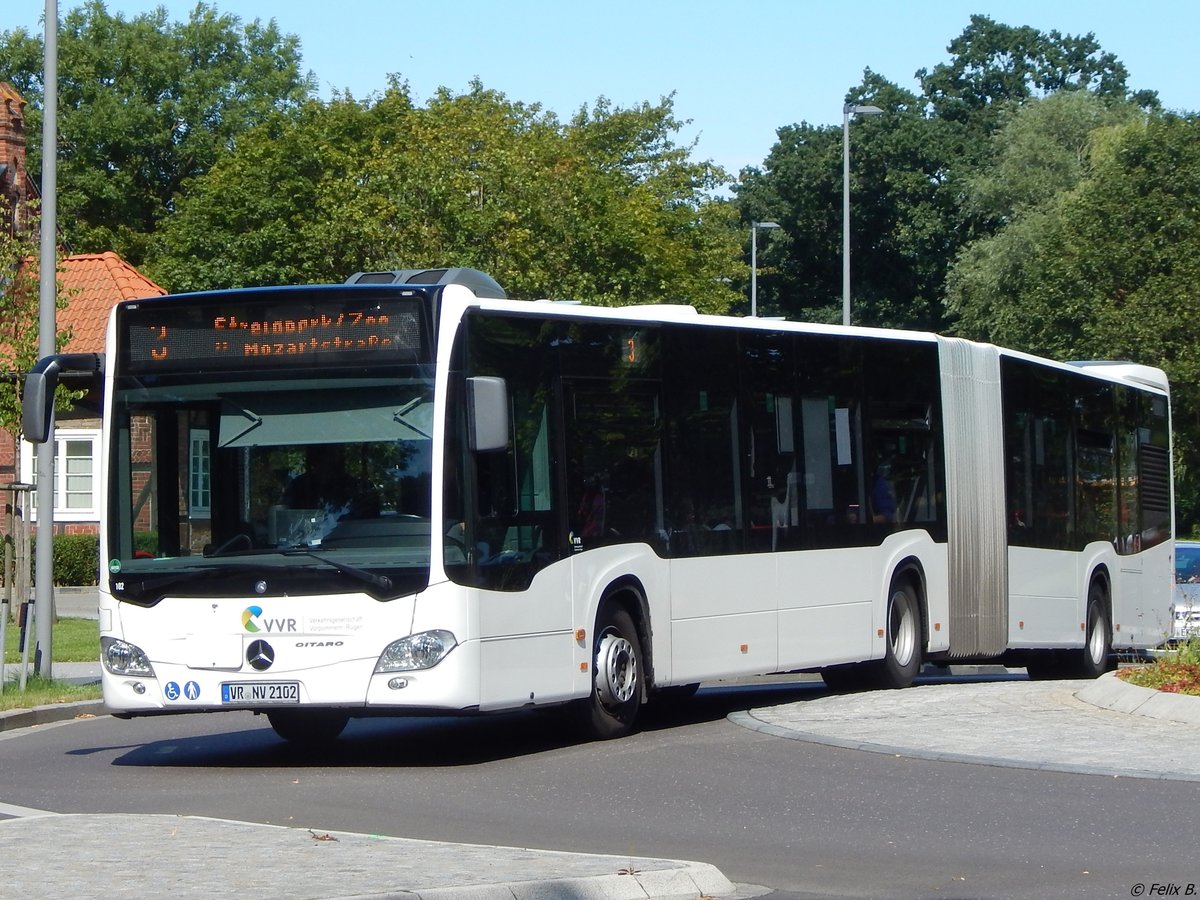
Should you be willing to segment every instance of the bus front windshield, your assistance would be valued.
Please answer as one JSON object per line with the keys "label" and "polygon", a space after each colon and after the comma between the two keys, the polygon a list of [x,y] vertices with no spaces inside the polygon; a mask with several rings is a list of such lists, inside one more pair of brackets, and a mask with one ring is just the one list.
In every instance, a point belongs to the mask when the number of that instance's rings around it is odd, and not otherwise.
{"label": "bus front windshield", "polygon": [[211,596],[217,591],[248,591],[287,596],[363,591],[384,599],[419,590],[427,584],[430,548],[433,383],[421,366],[398,371],[302,376],[200,382],[196,377],[119,378],[114,395],[110,457],[107,569],[115,595],[132,601],[152,603],[164,596]]}

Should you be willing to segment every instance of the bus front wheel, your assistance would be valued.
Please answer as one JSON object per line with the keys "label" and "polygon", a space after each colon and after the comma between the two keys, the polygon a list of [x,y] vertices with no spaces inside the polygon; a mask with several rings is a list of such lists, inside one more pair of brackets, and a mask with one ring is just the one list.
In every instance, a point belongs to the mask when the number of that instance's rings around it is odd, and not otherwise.
{"label": "bus front wheel", "polygon": [[583,729],[591,738],[604,740],[623,736],[632,732],[642,699],[644,675],[639,637],[632,619],[625,609],[610,605],[603,610],[597,623],[592,652],[592,693],[580,711]]}

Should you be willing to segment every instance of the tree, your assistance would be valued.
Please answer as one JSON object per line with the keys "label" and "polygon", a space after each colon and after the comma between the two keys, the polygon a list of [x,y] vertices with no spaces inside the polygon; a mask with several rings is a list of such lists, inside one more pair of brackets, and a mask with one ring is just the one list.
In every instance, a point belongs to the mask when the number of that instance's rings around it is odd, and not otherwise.
{"label": "tree", "polygon": [[[35,201],[22,209],[21,228],[0,227],[0,372],[5,376],[0,394],[0,427],[11,435],[15,444],[21,432],[21,396],[25,375],[39,359],[38,333],[39,329],[39,212]],[[56,398],[59,410],[66,410],[79,395],[60,390]],[[0,222],[12,222],[8,200],[0,196]],[[70,338],[69,328],[56,334],[56,348],[61,349]],[[63,308],[67,302],[60,287],[56,294],[58,307]]]}
{"label": "tree", "polygon": [[1145,120],[1144,112],[1131,102],[1107,101],[1087,91],[1065,91],[1009,109],[1003,117],[1002,125],[990,142],[991,148],[985,163],[965,178],[966,195],[962,207],[968,218],[989,223],[989,231],[1002,226],[1026,211],[1044,204],[1047,199],[1076,185],[1089,172],[1089,148],[1093,133],[1101,127]]}
{"label": "tree", "polygon": [[[172,209],[185,182],[204,173],[244,132],[274,115],[292,113],[314,92],[314,76],[301,74],[298,38],[280,34],[273,21],[264,27],[258,20],[243,27],[237,17],[218,14],[215,8],[198,2],[186,23],[169,23],[164,7],[129,19],[108,12],[103,0],[89,0],[63,18],[58,39],[59,217],[66,241],[76,252],[115,250],[136,266],[142,262],[149,238]],[[42,38],[19,29],[0,33],[0,71],[29,100],[29,134],[41,135]],[[40,169],[41,147],[31,144],[28,165],[32,172]]]}
{"label": "tree", "polygon": [[[955,194],[948,180],[949,136],[940,121],[926,117],[923,100],[867,70],[862,84],[847,94],[847,103],[879,106],[885,114],[855,120],[851,126],[851,276],[853,319],[856,323],[937,329],[941,326],[941,286],[953,249]],[[840,321],[842,284],[842,127],[804,124],[783,127],[762,169],[745,170],[736,191],[744,225],[766,218],[781,223],[786,238],[773,236],[760,258],[765,273],[760,276],[760,303],[766,310],[795,318],[831,322]]]}
{"label": "tree", "polygon": [[[949,325],[942,303],[947,270],[960,249],[975,239],[992,233],[1004,223],[1004,211],[994,207],[1005,199],[1004,175],[1016,173],[1031,191],[1035,186],[1021,165],[1040,166],[1040,159],[1013,160],[1007,172],[991,168],[992,138],[1023,105],[1056,93],[1078,93],[1096,100],[1095,110],[1123,110],[1156,105],[1153,93],[1128,94],[1125,67],[1111,54],[1102,52],[1092,35],[1074,36],[1000,24],[984,16],[973,16],[969,26],[949,45],[950,61],[915,73],[923,91],[917,96],[867,70],[861,84],[847,91],[846,102],[879,106],[885,114],[855,121],[851,126],[851,274],[853,321],[863,324],[945,330]],[[784,126],[763,168],[744,171],[736,193],[745,229],[753,220],[772,219],[785,226],[786,239],[773,235],[763,255],[760,291],[768,308],[796,317],[837,321],[841,290],[841,126]],[[982,184],[970,186],[983,170],[994,175],[994,197],[988,198]],[[966,196],[974,197],[973,207],[961,204]]]}
{"label": "tree", "polygon": [[1155,114],[1144,120],[1099,127],[1090,134],[1084,175],[1074,185],[1017,214],[993,238],[971,245],[955,264],[949,284],[948,304],[960,317],[961,332],[1060,359],[1081,358],[1122,358],[1162,367],[1172,379],[1177,470],[1177,521],[1183,526],[1200,522],[1200,318],[1195,313],[1196,284],[1200,282],[1200,118]]}
{"label": "tree", "polygon": [[1143,92],[1130,96],[1126,84],[1128,69],[1111,53],[1103,52],[1092,33],[1083,36],[1064,35],[1054,29],[1046,34],[1028,26],[1014,27],[999,23],[984,15],[972,15],[968,28],[947,47],[952,59],[929,70],[923,68],[915,74],[936,116],[964,122],[975,119],[988,133],[1002,107],[1062,91],[1088,91],[1108,101],[1131,101],[1150,108],[1158,104],[1155,92]]}
{"label": "tree", "polygon": [[538,106],[515,103],[476,82],[461,95],[442,88],[424,107],[414,105],[404,85],[395,81],[383,96],[366,103],[338,95],[328,104],[310,102],[296,118],[279,117],[241,138],[235,150],[192,187],[154,246],[149,266],[153,277],[175,290],[284,282],[337,281],[357,270],[468,265],[490,272],[514,297],[579,299],[594,303],[690,302],[709,311],[723,311],[736,296],[722,277],[740,269],[733,208],[707,198],[723,174],[708,164],[690,162],[687,148],[675,146],[671,99],[621,110],[602,100],[564,124]]}

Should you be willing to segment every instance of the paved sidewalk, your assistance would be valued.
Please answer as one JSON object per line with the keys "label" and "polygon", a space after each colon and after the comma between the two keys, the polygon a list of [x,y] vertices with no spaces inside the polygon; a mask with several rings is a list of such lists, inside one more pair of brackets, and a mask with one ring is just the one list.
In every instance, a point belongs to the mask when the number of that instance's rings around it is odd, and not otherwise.
{"label": "paved sidewalk", "polygon": [[781,737],[886,754],[949,761],[1122,777],[1200,781],[1200,697],[1167,694],[1127,684],[1109,673],[1094,681],[1032,681],[1016,679],[997,682],[920,684],[905,690],[823,695],[804,702],[750,710],[729,716],[736,724]]}
{"label": "paved sidewalk", "polygon": [[269,897],[278,900],[309,898],[400,898],[407,900],[646,900],[696,900],[700,897],[749,898],[766,891],[733,886],[714,866],[684,861],[592,855],[430,842],[360,834],[268,826],[191,816],[59,815],[33,813],[0,822],[0,858],[21,863],[7,867],[0,880],[5,896],[36,898],[209,898]]}

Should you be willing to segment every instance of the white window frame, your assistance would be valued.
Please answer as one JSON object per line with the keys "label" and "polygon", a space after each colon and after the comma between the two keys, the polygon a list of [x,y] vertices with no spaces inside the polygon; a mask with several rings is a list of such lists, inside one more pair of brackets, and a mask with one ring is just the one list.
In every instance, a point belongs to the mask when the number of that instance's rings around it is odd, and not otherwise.
{"label": "white window frame", "polygon": [[[66,429],[56,428],[54,436],[56,447],[54,470],[55,486],[55,508],[53,517],[55,522],[97,522],[99,518],[97,507],[97,497],[99,489],[99,461],[101,434],[100,429]],[[63,505],[67,492],[68,468],[65,455],[67,443],[73,441],[87,441],[91,447],[91,477],[90,502],[86,507],[67,507]],[[36,466],[37,446],[22,440],[20,458],[21,479],[26,483],[36,484]],[[37,521],[36,492],[31,501],[31,521]]]}
{"label": "white window frame", "polygon": [[[194,429],[189,429],[188,478],[188,516],[194,519],[206,519],[210,517],[212,484],[211,469],[211,454],[210,435],[207,429]],[[208,499],[207,503],[196,503],[198,495],[202,495]],[[203,460],[203,471],[198,473],[197,466]]]}

